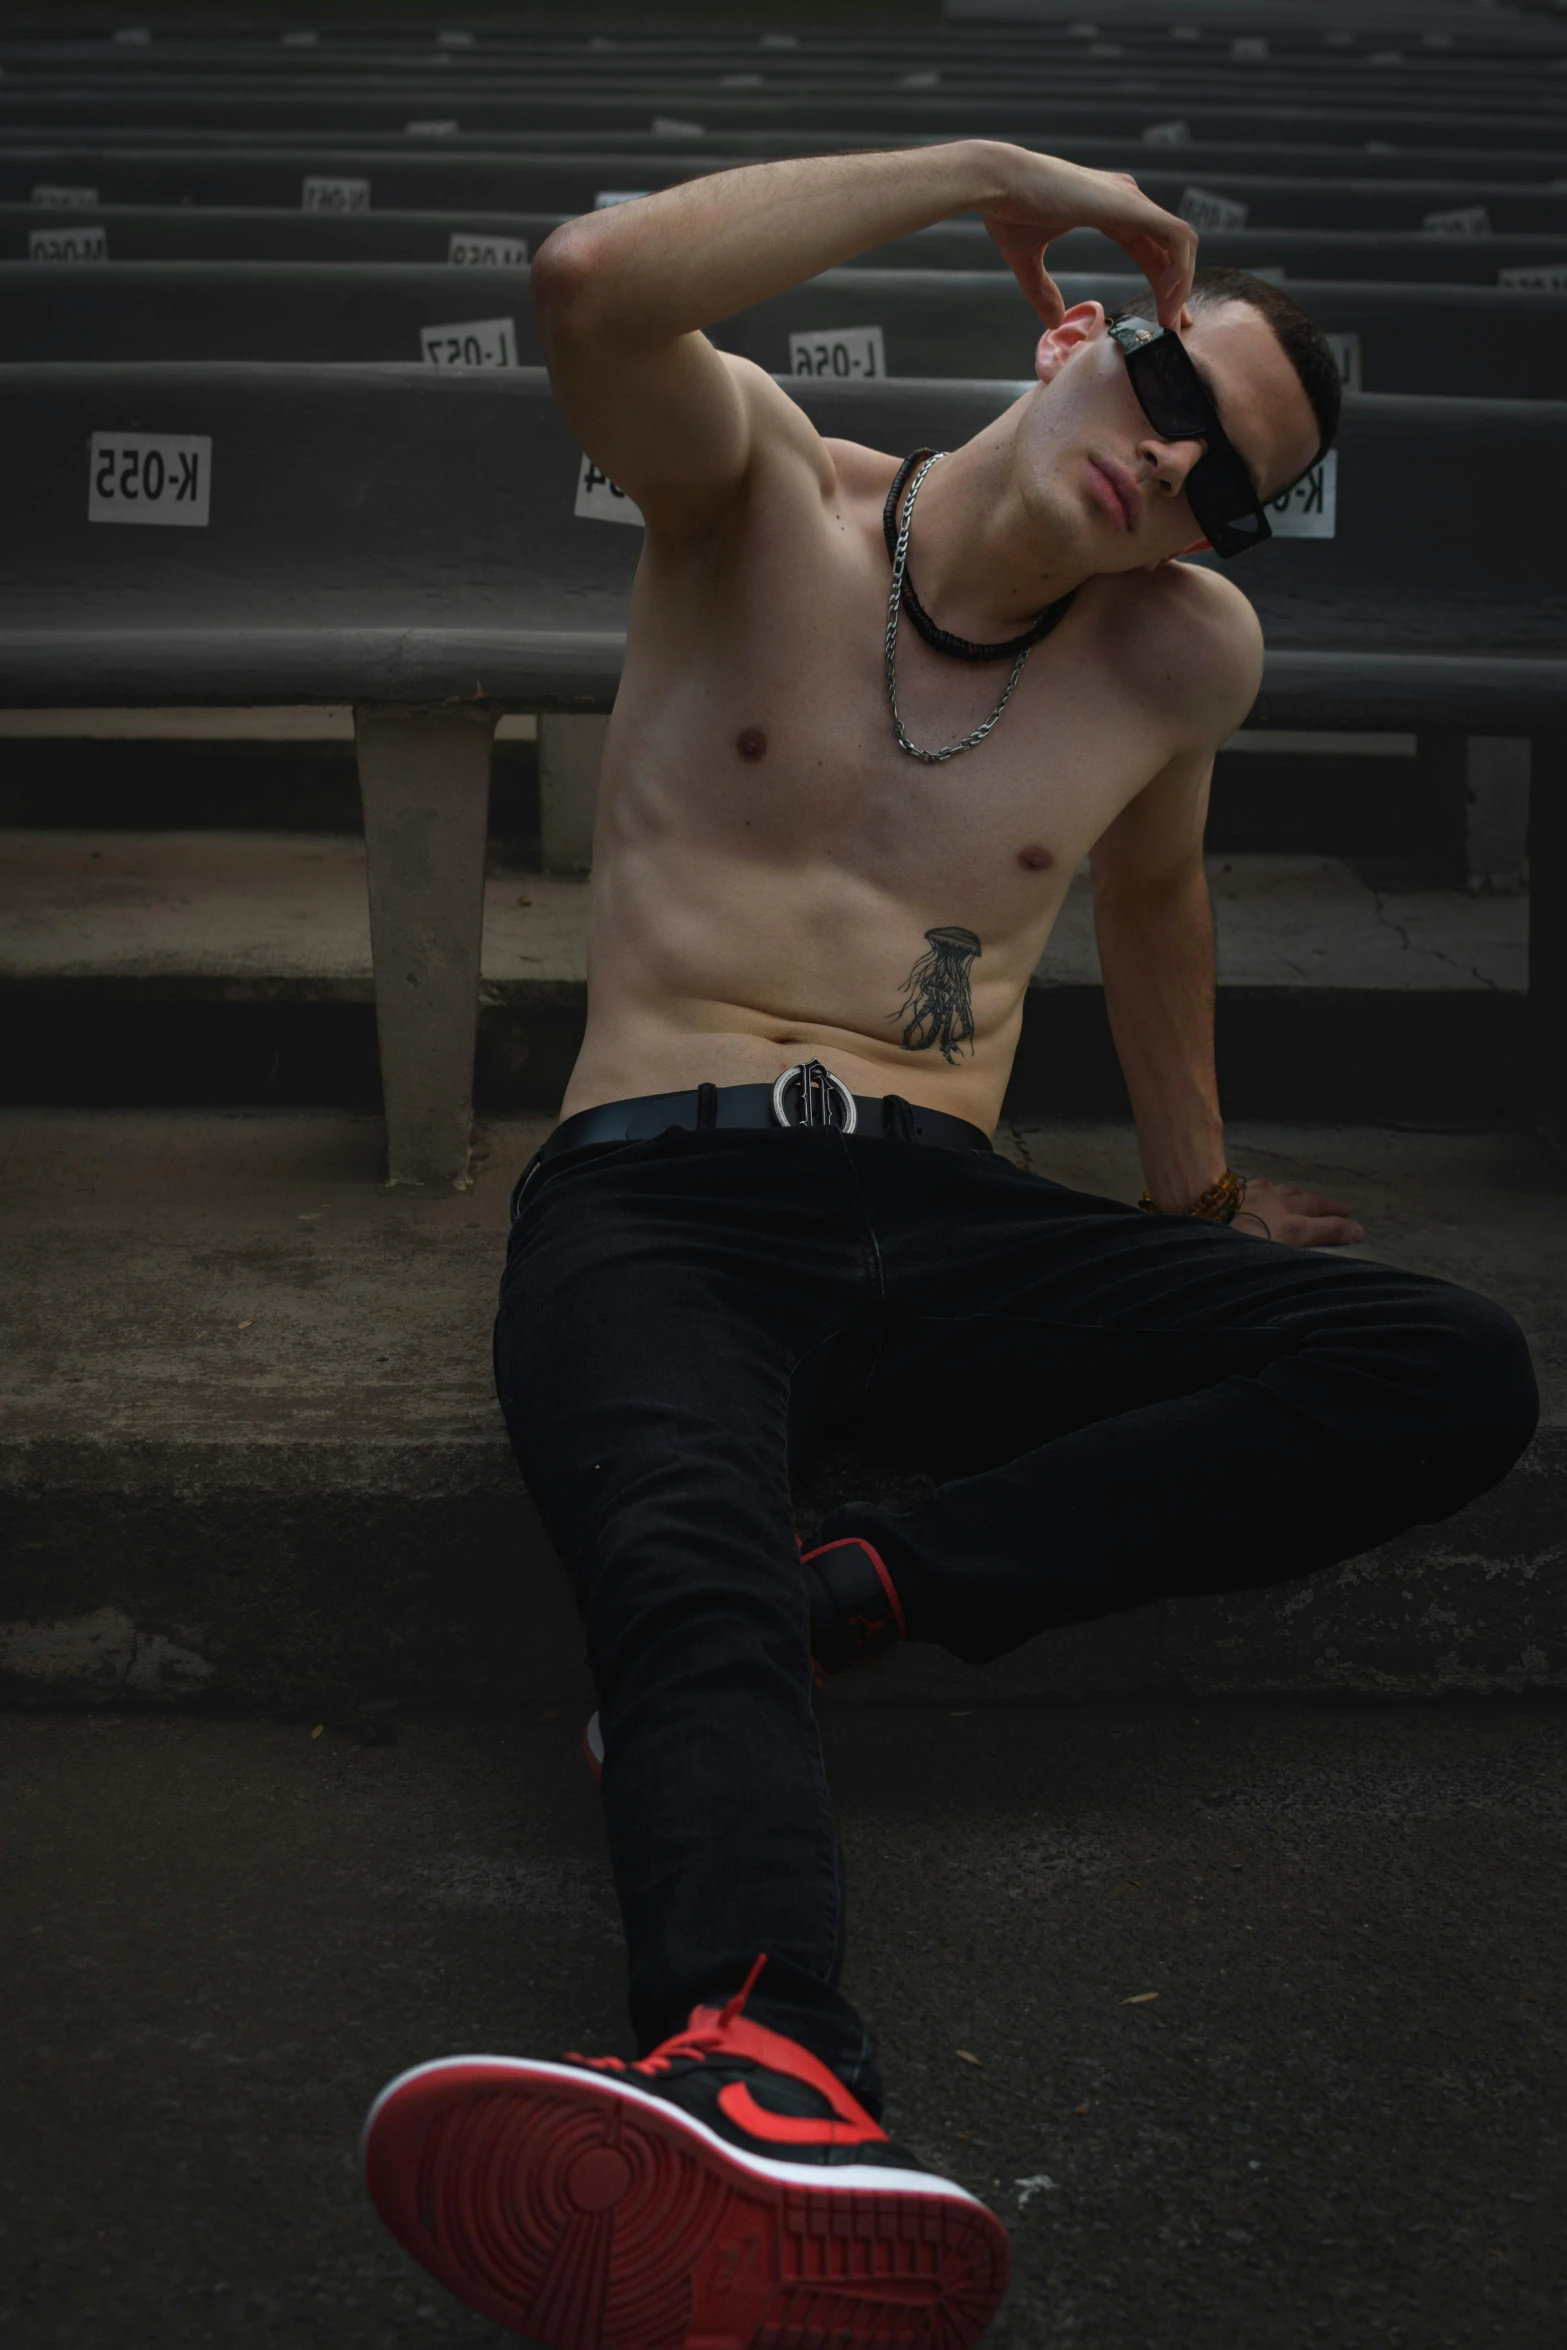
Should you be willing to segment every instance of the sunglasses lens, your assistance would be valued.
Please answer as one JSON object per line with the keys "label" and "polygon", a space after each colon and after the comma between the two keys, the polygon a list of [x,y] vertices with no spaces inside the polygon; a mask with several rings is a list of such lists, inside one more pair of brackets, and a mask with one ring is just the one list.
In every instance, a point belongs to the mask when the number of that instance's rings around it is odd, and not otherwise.
{"label": "sunglasses lens", "polygon": [[1128,365],[1135,393],[1155,431],[1174,437],[1207,437],[1217,420],[1182,345],[1172,333],[1128,355]]}
{"label": "sunglasses lens", "polygon": [[1196,518],[1212,542],[1217,545],[1216,531],[1226,531],[1237,547],[1258,543],[1271,535],[1249,477],[1228,447],[1210,451],[1201,459],[1186,482],[1187,497]]}
{"label": "sunglasses lens", "polygon": [[1199,516],[1199,523],[1211,548],[1222,557],[1233,557],[1267,541],[1273,533],[1265,518],[1254,512],[1233,516],[1223,521],[1206,522]]}
{"label": "sunglasses lens", "polygon": [[1167,331],[1155,339],[1122,348],[1134,392],[1153,431],[1170,438],[1201,439],[1206,451],[1187,479],[1186,492],[1194,516],[1215,551],[1228,557],[1265,541],[1272,535],[1246,468],[1224,433],[1208,394],[1177,335]]}
{"label": "sunglasses lens", "polygon": [[1203,457],[1193,469],[1185,484],[1188,501],[1201,519],[1205,516],[1217,521],[1229,521],[1238,509],[1254,503],[1248,491],[1238,495],[1238,486],[1228,468],[1210,456]]}

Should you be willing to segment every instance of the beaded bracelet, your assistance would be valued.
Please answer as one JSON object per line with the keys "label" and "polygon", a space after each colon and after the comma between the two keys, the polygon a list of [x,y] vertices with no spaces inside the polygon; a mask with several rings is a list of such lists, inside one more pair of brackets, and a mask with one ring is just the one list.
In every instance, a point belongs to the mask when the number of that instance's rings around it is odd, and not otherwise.
{"label": "beaded bracelet", "polygon": [[[1223,1173],[1185,1213],[1199,1219],[1230,1225],[1242,1206],[1247,1186],[1247,1178],[1239,1177],[1227,1167]],[[1149,1192],[1144,1190],[1137,1204],[1144,1213],[1162,1213]]]}

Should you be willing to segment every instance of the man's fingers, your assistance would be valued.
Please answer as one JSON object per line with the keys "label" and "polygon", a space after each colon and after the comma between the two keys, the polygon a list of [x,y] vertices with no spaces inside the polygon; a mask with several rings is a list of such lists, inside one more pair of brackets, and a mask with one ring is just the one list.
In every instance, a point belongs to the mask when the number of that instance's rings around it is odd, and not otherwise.
{"label": "man's fingers", "polygon": [[1129,224],[1125,231],[1106,223],[1106,232],[1125,249],[1146,276],[1156,296],[1160,323],[1168,327],[1179,327],[1183,309],[1190,293],[1196,260],[1197,240],[1195,233],[1173,217],[1154,211],[1152,223]]}
{"label": "man's fingers", "polygon": [[1047,328],[1059,324],[1066,311],[1063,298],[1045,266],[1044,247],[1035,231],[1022,231],[999,224],[990,224],[990,234],[1012,271],[1026,299]]}
{"label": "man's fingers", "polygon": [[1059,324],[1064,315],[1065,305],[1058,289],[1045,266],[1042,250],[1014,257],[1010,261],[1013,272],[1029,304],[1046,328],[1052,328]]}
{"label": "man's fingers", "polygon": [[1238,1228],[1259,1235],[1265,1229],[1268,1237],[1283,1244],[1304,1247],[1355,1245],[1367,1239],[1365,1229],[1345,1202],[1297,1183],[1257,1179],[1248,1184],[1242,1209],[1235,1220]]}
{"label": "man's fingers", "polygon": [[1239,1212],[1234,1220],[1234,1229],[1254,1237],[1266,1237],[1283,1244],[1300,1247],[1356,1245],[1368,1237],[1361,1225],[1349,1218],[1318,1218],[1283,1212],[1278,1209],[1247,1208]]}
{"label": "man's fingers", "polygon": [[1191,288],[1197,249],[1197,234],[1187,223],[1148,200],[1130,174],[1089,171],[1049,158],[1041,159],[1039,188],[1021,187],[986,213],[987,227],[1031,303],[1047,325],[1055,325],[1062,313],[1060,298],[1044,270],[1042,253],[1051,241],[1075,227],[1093,228],[1117,243],[1133,259],[1155,292],[1160,323],[1177,328]]}
{"label": "man's fingers", "polygon": [[1364,1241],[1366,1236],[1364,1228],[1350,1218],[1317,1219],[1297,1219],[1299,1226],[1297,1245],[1310,1246],[1350,1245]]}

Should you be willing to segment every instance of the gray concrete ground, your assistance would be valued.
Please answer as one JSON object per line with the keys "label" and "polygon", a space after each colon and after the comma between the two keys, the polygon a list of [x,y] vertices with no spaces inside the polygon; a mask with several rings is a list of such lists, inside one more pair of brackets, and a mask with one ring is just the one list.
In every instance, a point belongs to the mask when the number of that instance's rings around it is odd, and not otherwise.
{"label": "gray concrete ground", "polygon": [[[1000,2350],[1386,2350],[1556,2350],[1567,2336],[1561,1950],[1567,1926],[1567,1713],[1537,1701],[1394,1708],[1229,1704],[856,1710],[827,1696],[823,1730],[849,1851],[852,1914],[848,1985],[880,2035],[896,2130],[995,2205],[1013,2230],[1016,2281],[989,2339]],[[211,2350],[475,2350],[507,2338],[448,2299],[378,2228],[356,2177],[355,2137],[368,2097],[407,2062],[464,2048],[625,2050],[620,1949],[595,1791],[579,1759],[577,1713],[526,1709],[415,1718],[379,1747],[303,1721],[134,1715],[0,1715],[0,2011],[7,2087],[0,2133],[0,2338],[20,2350]]]}

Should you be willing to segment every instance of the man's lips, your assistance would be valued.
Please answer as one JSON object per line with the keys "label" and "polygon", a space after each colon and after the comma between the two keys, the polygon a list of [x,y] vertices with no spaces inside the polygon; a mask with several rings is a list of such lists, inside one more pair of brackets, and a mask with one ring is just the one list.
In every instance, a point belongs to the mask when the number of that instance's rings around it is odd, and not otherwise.
{"label": "man's lips", "polygon": [[1130,531],[1136,528],[1141,515],[1142,501],[1140,489],[1133,475],[1113,460],[1089,458],[1089,485],[1098,502],[1122,530]]}

